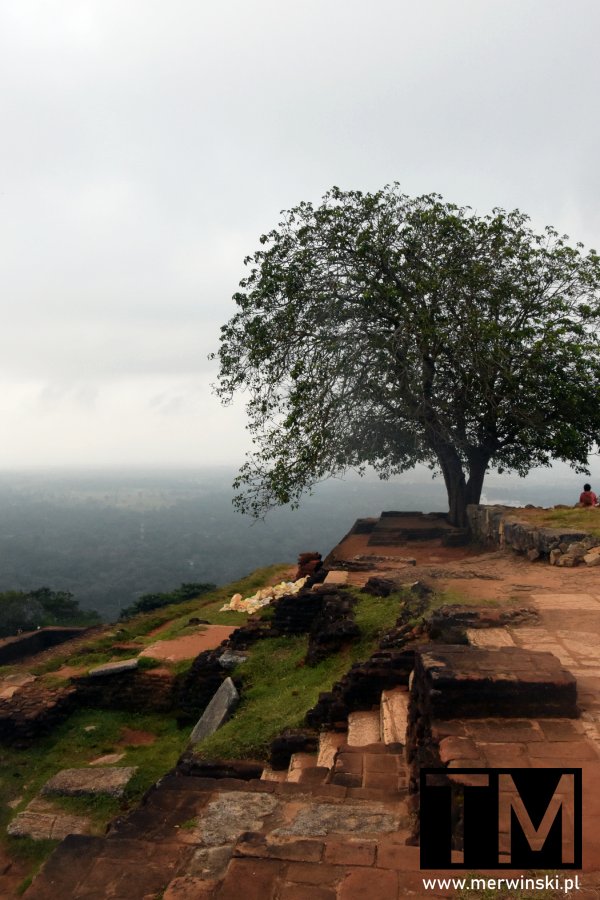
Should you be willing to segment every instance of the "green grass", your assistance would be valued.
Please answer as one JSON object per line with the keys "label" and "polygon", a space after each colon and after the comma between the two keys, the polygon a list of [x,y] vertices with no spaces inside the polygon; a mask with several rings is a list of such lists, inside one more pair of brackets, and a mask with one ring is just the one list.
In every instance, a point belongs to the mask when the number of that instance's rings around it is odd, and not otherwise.
{"label": "green grass", "polygon": [[496,607],[505,606],[507,601],[504,598],[502,601],[491,598],[487,598],[469,597],[464,595],[459,591],[452,589],[448,589],[435,594],[431,598],[428,609],[433,610],[445,605],[475,606],[477,607],[481,606]]}
{"label": "green grass", "polygon": [[307,649],[308,640],[307,636],[272,638],[261,641],[252,647],[248,660],[236,670],[243,682],[242,699],[234,716],[217,732],[198,746],[197,753],[200,757],[243,758],[253,757],[266,758],[271,740],[285,729],[300,727],[308,710],[316,703],[319,693],[328,689],[345,674],[354,662],[366,660],[377,647],[382,634],[394,625],[398,617],[403,599],[398,593],[387,598],[377,598],[354,592],[359,598],[355,608],[355,618],[361,630],[360,638],[345,647],[342,651],[327,658],[314,667],[306,666],[303,662]]}
{"label": "green grass", "polygon": [[515,511],[515,515],[519,518],[536,524],[540,527],[549,527],[554,528],[585,531],[600,538],[600,507],[589,508],[545,509],[520,509]]}
{"label": "green grass", "polygon": [[[114,644],[136,643],[141,651],[146,646],[160,640],[165,640],[196,632],[197,626],[188,626],[189,619],[195,617],[207,620],[210,624],[243,625],[247,619],[247,613],[221,612],[221,607],[230,600],[233,593],[241,593],[244,597],[253,594],[257,589],[281,580],[284,572],[290,568],[288,564],[278,564],[258,569],[238,581],[216,589],[195,599],[139,615],[122,623],[117,623],[99,637],[93,638],[75,653],[66,644],[63,652],[45,662],[31,668],[33,674],[40,675],[55,672],[65,665],[89,668],[136,655],[136,649],[115,649]],[[151,634],[156,628],[167,625],[158,635]],[[5,667],[9,673],[13,667]]]}
{"label": "green grass", "polygon": [[[91,817],[95,833],[102,833],[109,820],[134,805],[151,785],[174,766],[187,741],[188,731],[179,731],[174,720],[166,716],[94,709],[80,709],[49,736],[38,740],[27,750],[0,747],[0,833],[10,855],[27,861],[31,858],[32,868],[40,864],[57,842],[30,841],[26,838],[10,838],[4,830],[14,814],[22,810],[39,791],[45,782],[63,768],[84,767],[95,758],[113,752],[126,752],[119,765],[138,766],[138,771],[128,785],[123,799],[64,797],[52,798],[52,802],[72,813]],[[123,727],[154,733],[156,738],[155,744],[127,747],[119,743]],[[12,810],[7,804],[17,799],[19,805]],[[89,725],[95,726],[93,731],[85,731]]]}

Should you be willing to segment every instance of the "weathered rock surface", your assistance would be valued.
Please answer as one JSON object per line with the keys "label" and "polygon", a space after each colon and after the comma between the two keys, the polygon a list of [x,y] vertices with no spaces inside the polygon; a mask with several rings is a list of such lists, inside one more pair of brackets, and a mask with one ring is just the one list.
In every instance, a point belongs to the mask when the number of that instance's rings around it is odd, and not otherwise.
{"label": "weathered rock surface", "polygon": [[[526,554],[536,550],[540,557],[549,559],[552,564],[575,566],[592,547],[600,546],[600,538],[591,535],[586,531],[543,527],[536,527],[535,523],[518,519],[518,511],[511,507],[498,506],[470,505],[467,509],[467,516],[472,535],[479,543],[503,548],[507,547]],[[565,557],[575,561],[566,563],[558,562]]]}
{"label": "weathered rock surface", "polygon": [[399,816],[391,814],[388,808],[373,801],[368,807],[359,806],[313,803],[302,808],[290,823],[272,831],[272,837],[300,835],[325,835],[335,833],[347,834],[366,833],[381,833],[397,831],[399,824]]}
{"label": "weathered rock surface", "polygon": [[137,770],[137,767],[96,767],[88,769],[65,769],[59,772],[44,785],[41,794],[46,795],[56,794],[68,796],[90,796],[102,794],[114,797],[122,797],[126,786]]}
{"label": "weathered rock surface", "polygon": [[260,831],[264,818],[277,808],[278,800],[270,794],[235,791],[220,795],[207,806],[193,831],[193,838],[208,846],[219,846],[235,841],[242,831]]}
{"label": "weathered rock surface", "polygon": [[46,801],[36,797],[29,805],[10,822],[7,828],[7,833],[14,837],[29,837],[35,840],[61,840],[70,834],[89,834],[91,829],[90,820],[86,817],[70,814]]}
{"label": "weathered rock surface", "polygon": [[515,647],[503,647],[499,649],[486,649],[447,644],[428,644],[417,648],[412,693],[417,705],[431,719],[455,718],[490,715],[511,717],[526,716],[538,717],[551,716],[577,717],[577,704],[576,679],[552,653],[523,650]]}
{"label": "weathered rock surface", "polygon": [[114,662],[110,662],[94,668],[89,671],[89,676],[97,677],[98,676],[110,675],[133,670],[138,668],[138,658],[131,658]]}
{"label": "weathered rock surface", "polygon": [[239,695],[231,678],[226,678],[216,692],[190,735],[190,744],[197,744],[215,732],[227,719],[239,701]]}

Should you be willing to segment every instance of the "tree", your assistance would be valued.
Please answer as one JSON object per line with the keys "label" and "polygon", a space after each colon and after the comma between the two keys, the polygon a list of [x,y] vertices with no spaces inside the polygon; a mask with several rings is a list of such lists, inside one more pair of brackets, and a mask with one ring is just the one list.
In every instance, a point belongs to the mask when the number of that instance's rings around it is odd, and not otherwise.
{"label": "tree", "polygon": [[59,625],[80,626],[97,624],[101,619],[95,611],[81,609],[71,593],[66,591],[53,591],[45,586],[28,592],[11,590],[0,592],[0,637],[10,636],[22,631],[32,630],[39,627]]}
{"label": "tree", "polygon": [[212,583],[182,583],[180,587],[171,592],[148,593],[140,596],[136,602],[130,606],[122,609],[119,618],[121,620],[127,620],[141,613],[155,610],[169,605],[183,603],[198,598],[204,594],[216,589],[216,585]]}
{"label": "tree", "polygon": [[276,504],[297,503],[301,493],[326,476],[371,465],[385,479],[423,462],[444,475],[452,524],[466,525],[466,505],[479,501],[486,472],[491,468],[525,475],[530,468],[563,459],[583,473],[600,427],[600,354],[598,344],[600,258],[549,227],[537,235],[522,212],[497,209],[485,217],[446,202],[436,194],[411,199],[393,185],[371,194],[332,188],[317,207],[305,202],[285,213],[279,227],[260,238],[262,248],[244,261],[250,270],[234,297],[238,311],[221,330],[218,394],[226,404],[239,389],[248,392],[249,427],[255,447],[236,479],[236,507],[257,517]]}

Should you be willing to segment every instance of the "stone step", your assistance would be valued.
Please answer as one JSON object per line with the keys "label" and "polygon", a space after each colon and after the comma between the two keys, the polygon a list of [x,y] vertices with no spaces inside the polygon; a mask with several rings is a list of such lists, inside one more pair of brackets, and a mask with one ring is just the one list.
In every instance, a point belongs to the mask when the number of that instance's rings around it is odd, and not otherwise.
{"label": "stone step", "polygon": [[320,767],[333,768],[335,757],[340,746],[346,742],[347,736],[346,732],[339,732],[325,731],[320,734],[319,743],[319,749],[317,759],[317,765]]}
{"label": "stone step", "polygon": [[76,835],[69,835],[54,852],[26,892],[27,900],[54,900],[58,898],[109,897],[137,898],[160,895],[180,869],[192,855],[192,848],[174,842],[158,845],[152,842],[141,840],[114,840]]}
{"label": "stone step", "polygon": [[406,745],[406,734],[408,722],[409,693],[406,687],[398,687],[382,692],[380,710],[380,726],[382,739],[386,745],[395,744]]}
{"label": "stone step", "polygon": [[326,784],[330,773],[330,769],[326,767],[312,766],[301,769],[297,782],[298,784],[308,786],[317,786]]}
{"label": "stone step", "polygon": [[495,716],[500,717],[578,717],[576,680],[552,653],[523,650],[515,647],[486,648],[458,645],[430,644],[419,647],[416,654],[411,698],[420,715],[434,719]]}
{"label": "stone step", "polygon": [[281,782],[285,782],[287,779],[288,771],[284,769],[280,770],[275,770],[268,766],[263,769],[261,780],[266,781]]}
{"label": "stone step", "polygon": [[381,742],[380,721],[380,711],[378,709],[370,711],[358,711],[350,713],[348,717],[348,725],[347,744],[352,747],[360,747],[375,744]]}
{"label": "stone step", "polygon": [[301,774],[304,769],[314,768],[317,761],[315,754],[298,752],[291,755],[286,781],[293,783],[299,783]]}
{"label": "stone step", "polygon": [[347,570],[341,570],[331,569],[328,573],[323,583],[326,585],[342,585],[347,583],[349,574]]}

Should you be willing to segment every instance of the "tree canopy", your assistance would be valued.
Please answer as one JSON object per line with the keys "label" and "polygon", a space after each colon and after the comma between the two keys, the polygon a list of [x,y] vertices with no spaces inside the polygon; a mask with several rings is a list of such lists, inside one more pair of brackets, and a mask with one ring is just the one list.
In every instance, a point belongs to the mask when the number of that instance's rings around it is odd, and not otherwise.
{"label": "tree canopy", "polygon": [[437,194],[411,198],[393,184],[373,194],[332,188],[317,207],[307,201],[284,213],[280,225],[260,238],[261,249],[245,260],[249,273],[234,296],[238,311],[221,330],[218,394],[226,404],[237,391],[244,391],[254,448],[236,478],[236,507],[257,517],[276,504],[297,503],[302,492],[329,475],[371,466],[385,479],[422,462],[442,473],[448,493],[451,523],[465,525],[466,504],[479,501],[486,472],[491,468],[525,475],[530,468],[563,459],[583,473],[600,427],[600,349],[598,345],[600,257],[549,227],[535,234],[523,212],[498,209],[485,216],[446,202]]}
{"label": "tree canopy", "polygon": [[0,637],[12,636],[21,631],[27,631],[46,626],[63,625],[82,626],[100,623],[100,618],[96,612],[80,609],[78,602],[69,591],[53,591],[45,586],[28,592],[12,590],[0,592]]}

